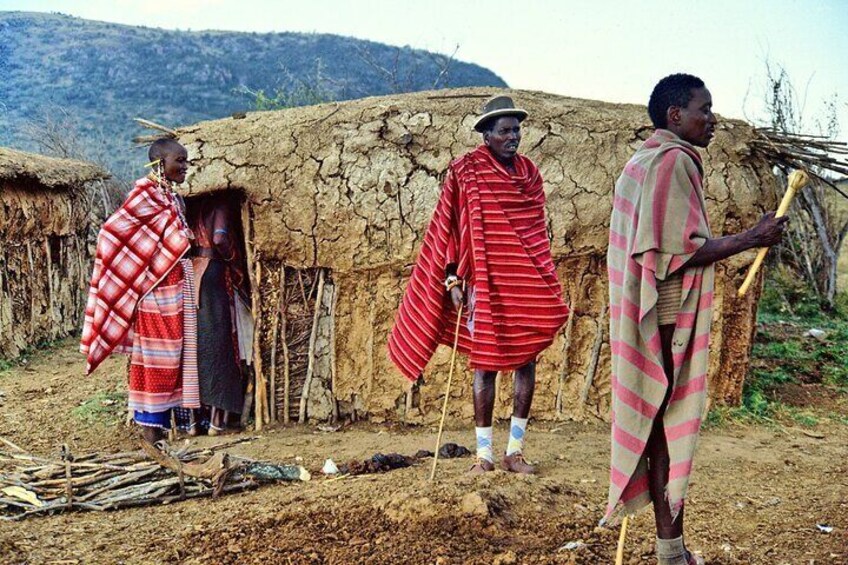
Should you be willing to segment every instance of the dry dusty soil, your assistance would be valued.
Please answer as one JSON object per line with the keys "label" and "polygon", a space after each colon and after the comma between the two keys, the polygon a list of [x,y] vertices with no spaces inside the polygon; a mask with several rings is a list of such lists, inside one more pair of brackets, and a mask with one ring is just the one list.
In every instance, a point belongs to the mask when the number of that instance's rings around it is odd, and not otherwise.
{"label": "dry dusty soil", "polygon": [[[539,476],[523,477],[497,471],[480,478],[467,477],[468,458],[440,461],[437,481],[428,483],[429,463],[377,475],[329,480],[317,473],[327,456],[338,462],[367,458],[376,452],[412,454],[433,445],[436,430],[418,427],[352,425],[335,432],[323,432],[313,427],[271,428],[250,442],[230,448],[230,452],[278,462],[300,462],[315,473],[311,482],[270,485],[250,492],[160,506],[100,513],[88,512],[32,518],[19,522],[0,521],[0,563],[278,563],[391,564],[537,563],[612,564],[618,531],[596,527],[605,505],[609,430],[605,423],[531,423],[527,456],[539,464]],[[827,413],[814,428],[801,428],[790,422],[758,427],[725,426],[704,431],[691,486],[686,525],[688,543],[712,564],[848,564],[848,426],[833,414],[848,414],[845,396],[828,402]],[[26,364],[0,372],[0,435],[35,454],[54,455],[64,442],[76,452],[135,450],[137,435],[121,423],[121,400],[113,401],[123,389],[125,361],[113,359],[90,377],[84,377],[82,361],[69,341],[52,350],[32,355]],[[627,538],[625,564],[654,563],[651,514],[638,514]],[[470,425],[446,431],[446,440],[471,446],[473,430]],[[504,425],[496,428],[496,444],[503,446],[507,432]],[[220,437],[193,440],[204,446],[222,441]],[[832,533],[820,533],[817,523],[833,526]],[[566,549],[568,542],[579,542],[577,549]],[[808,409],[816,411],[814,396]]]}

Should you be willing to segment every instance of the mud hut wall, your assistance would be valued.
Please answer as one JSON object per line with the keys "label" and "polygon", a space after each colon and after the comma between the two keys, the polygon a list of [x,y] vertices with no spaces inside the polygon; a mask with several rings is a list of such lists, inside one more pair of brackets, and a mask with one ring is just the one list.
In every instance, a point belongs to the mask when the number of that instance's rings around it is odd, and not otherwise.
{"label": "mud hut wall", "polygon": [[15,358],[29,347],[69,335],[80,327],[84,306],[84,295],[90,267],[90,253],[87,245],[89,228],[87,209],[79,192],[67,189],[47,189],[30,180],[15,181],[3,180],[0,195],[0,306],[0,358]]}
{"label": "mud hut wall", "polygon": [[[245,191],[253,218],[253,244],[260,260],[281,260],[298,269],[317,265],[330,269],[338,295],[335,311],[335,377],[333,392],[342,412],[366,412],[374,419],[402,419],[426,422],[436,418],[447,370],[448,351],[440,350],[425,373],[426,386],[412,392],[412,403],[404,402],[406,385],[385,355],[385,342],[407,277],[436,200],[447,164],[480,141],[469,129],[476,106],[491,92],[463,91],[452,97],[420,94],[250,115],[246,119],[208,122],[183,130],[182,138],[197,166],[190,180],[194,193],[233,187]],[[539,418],[582,418],[589,414],[607,417],[609,405],[609,350],[606,332],[606,245],[614,182],[627,159],[649,133],[643,108],[573,100],[537,93],[513,93],[534,116],[524,124],[523,147],[545,176],[548,218],[553,253],[567,299],[577,308],[570,326],[540,358],[533,415]],[[705,187],[713,232],[718,236],[747,227],[775,204],[777,191],[767,165],[747,153],[751,130],[739,122],[725,122],[705,156]],[[734,293],[754,253],[733,259],[718,270],[712,339],[714,349],[710,369],[711,392],[723,401],[738,398],[748,362],[757,292],[740,301]],[[465,368],[456,381],[452,416],[470,417],[470,374]],[[511,380],[500,378],[497,414],[504,418],[511,411]]]}

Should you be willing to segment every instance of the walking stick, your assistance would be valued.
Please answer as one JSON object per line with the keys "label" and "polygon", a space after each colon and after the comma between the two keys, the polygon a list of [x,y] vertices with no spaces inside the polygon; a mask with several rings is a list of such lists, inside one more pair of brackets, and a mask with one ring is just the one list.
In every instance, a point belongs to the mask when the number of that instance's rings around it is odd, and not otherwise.
{"label": "walking stick", "polygon": [[615,565],[623,565],[624,549],[624,544],[626,536],[626,533],[629,521],[629,516],[625,516],[622,521],[619,539],[616,554]]}
{"label": "walking stick", "polygon": [[448,378],[439,427],[434,453],[434,459],[429,480],[434,480],[439,456],[439,451],[449,398],[458,344],[459,334],[463,306],[461,303],[457,312],[457,318],[455,326],[455,335],[450,362],[449,374]]}
{"label": "walking stick", "polygon": [[[804,171],[799,169],[792,172],[789,176],[787,189],[779,206],[774,217],[780,217],[784,216],[795,194],[807,184],[809,183],[809,179],[807,175]],[[737,292],[739,299],[745,295],[753,281],[767,253],[769,248],[763,246],[759,251],[755,260],[751,265],[744,281]]]}

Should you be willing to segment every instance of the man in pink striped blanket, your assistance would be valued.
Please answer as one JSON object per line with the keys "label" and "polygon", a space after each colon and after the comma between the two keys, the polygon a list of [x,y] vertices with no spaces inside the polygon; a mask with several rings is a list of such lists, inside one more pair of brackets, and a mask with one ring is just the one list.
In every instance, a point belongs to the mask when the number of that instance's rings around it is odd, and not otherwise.
{"label": "man in pink striped blanket", "polygon": [[608,264],[610,299],[610,339],[612,351],[612,448],[609,502],[604,521],[614,520],[653,503],[657,532],[657,554],[660,565],[690,565],[704,562],[687,550],[683,542],[683,508],[705,401],[715,262],[747,250],[780,242],[787,220],[767,213],[754,228],[739,234],[714,238],[709,228],[703,190],[703,168],[698,149],[707,147],[716,133],[717,118],[712,111],[712,97],[701,79],[684,73],[662,78],[652,92],[647,109],[656,131],[633,155],[616,183],[610,229]]}

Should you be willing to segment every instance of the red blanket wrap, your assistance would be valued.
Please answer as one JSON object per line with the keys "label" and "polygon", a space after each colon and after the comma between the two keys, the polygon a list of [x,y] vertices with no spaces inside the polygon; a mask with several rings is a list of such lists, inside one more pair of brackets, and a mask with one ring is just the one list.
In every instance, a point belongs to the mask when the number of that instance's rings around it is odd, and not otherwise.
{"label": "red blanket wrap", "polygon": [[180,218],[175,197],[162,191],[154,180],[144,178],[137,181],[123,204],[103,225],[99,233],[95,260],[86,308],[80,350],[87,355],[87,375],[95,370],[99,364],[113,352],[131,353],[133,340],[131,328],[138,301],[167,275],[190,247],[185,225]]}
{"label": "red blanket wrap", "polygon": [[471,367],[486,370],[512,370],[534,360],[552,341],[568,315],[551,256],[544,211],[545,198],[541,176],[536,166],[526,157],[516,154],[513,173],[497,161],[486,146],[482,146],[451,163],[441,194],[399,309],[388,343],[389,357],[409,380],[417,379],[439,344],[453,345],[456,312],[444,288],[445,267],[454,262],[457,266],[457,274],[467,282],[469,294],[473,294],[473,336],[468,328],[468,312],[463,313],[464,323],[460,325],[458,349],[469,356]]}

